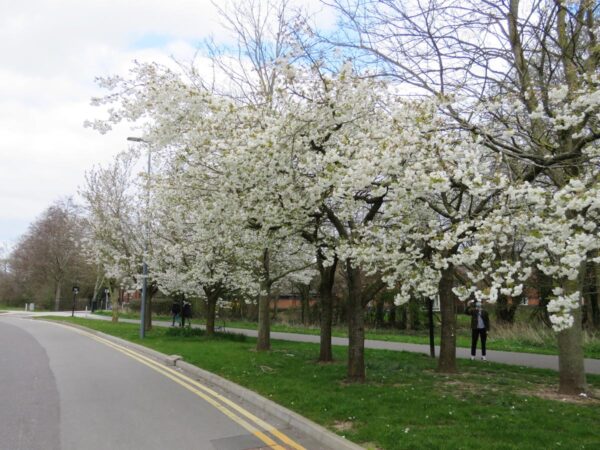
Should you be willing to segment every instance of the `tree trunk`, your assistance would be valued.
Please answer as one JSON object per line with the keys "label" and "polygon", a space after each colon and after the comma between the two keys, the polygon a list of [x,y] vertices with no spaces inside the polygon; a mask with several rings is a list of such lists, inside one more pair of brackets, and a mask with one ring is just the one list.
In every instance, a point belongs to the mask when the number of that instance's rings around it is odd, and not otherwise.
{"label": "tree trunk", "polygon": [[55,311],[59,311],[60,309],[61,288],[61,283],[60,281],[56,281],[55,290]]}
{"label": "tree trunk", "polygon": [[119,319],[119,288],[115,287],[112,287],[111,292],[111,299],[112,315],[111,320],[113,323],[117,323]]}
{"label": "tree trunk", "polygon": [[592,318],[593,325],[595,329],[600,329],[600,313],[599,300],[598,289],[600,286],[600,264],[593,263],[595,269],[594,280],[594,288],[593,295],[590,295],[590,302]]}
{"label": "tree trunk", "polygon": [[347,316],[348,322],[348,336],[349,337],[347,379],[351,382],[358,382],[363,383],[366,379],[364,355],[364,340],[365,336],[364,323],[364,310],[361,297],[362,291],[362,274],[359,268],[353,268],[351,262],[347,260],[348,288]]}
{"label": "tree trunk", "polygon": [[310,322],[310,316],[309,312],[310,304],[310,284],[304,284],[299,286],[299,291],[301,303],[301,321],[304,326],[308,326]]}
{"label": "tree trunk", "polygon": [[259,351],[266,351],[270,350],[270,289],[267,283],[261,283],[261,293],[259,297],[258,314],[258,336],[256,350]]}
{"label": "tree trunk", "polygon": [[586,277],[584,289],[585,295],[585,316],[582,322],[584,322],[586,328],[591,329],[598,329],[599,321],[600,317],[598,317],[598,292],[597,265],[594,261],[588,260],[586,267]]}
{"label": "tree trunk", "polygon": [[379,297],[375,303],[376,308],[375,311],[375,324],[376,328],[383,328],[384,324],[384,302],[382,297]]}
{"label": "tree trunk", "polygon": [[559,361],[559,393],[569,395],[577,395],[587,392],[587,384],[584,366],[584,360],[582,342],[581,308],[577,308],[573,313],[574,319],[574,323],[572,327],[558,333]]}
{"label": "tree trunk", "polygon": [[265,248],[263,252],[261,263],[262,264],[263,278],[261,282],[258,306],[258,334],[256,350],[259,351],[266,351],[270,350],[270,310],[271,292],[270,269],[270,258],[269,249]]}
{"label": "tree trunk", "polygon": [[319,294],[320,304],[320,347],[319,362],[333,362],[332,345],[331,341],[332,337],[333,309],[333,289],[337,264],[337,256],[334,260],[332,265],[327,267],[323,266],[323,260],[318,257],[318,262],[320,274]]}
{"label": "tree trunk", "polygon": [[408,332],[413,330],[413,324],[414,320],[413,317],[413,313],[411,305],[411,301],[409,300],[410,301],[406,303],[406,323],[405,328]]}
{"label": "tree trunk", "polygon": [[219,296],[217,291],[210,290],[208,289],[204,289],[207,297],[206,314],[206,327],[205,331],[207,336],[214,336],[215,330],[216,308],[217,301]]}
{"label": "tree trunk", "polygon": [[272,320],[275,321],[277,320],[279,298],[273,298],[273,309]]}
{"label": "tree trunk", "polygon": [[455,301],[456,297],[452,290],[453,286],[453,268],[451,265],[447,268],[442,270],[439,285],[440,306],[441,320],[441,338],[440,353],[437,370],[443,373],[453,373],[457,371],[456,362],[456,328]]}
{"label": "tree trunk", "polygon": [[499,295],[496,305],[496,318],[499,323],[509,324],[513,324],[516,312],[522,297],[513,298],[510,303],[508,297],[504,295]]}
{"label": "tree trunk", "polygon": [[[587,392],[587,388],[582,341],[582,320],[581,301],[579,307],[572,311],[574,321],[572,327],[562,331],[557,334],[559,355],[559,393],[567,395],[577,395]],[[585,274],[585,266],[583,266],[581,280],[573,281],[568,281],[564,289],[567,294],[577,291],[581,292],[583,285],[583,278]]]}
{"label": "tree trunk", "polygon": [[397,306],[394,304],[392,304],[390,308],[389,324],[391,328],[395,328],[396,326],[396,316]]}
{"label": "tree trunk", "polygon": [[94,288],[93,295],[91,300],[90,309],[94,309],[94,305],[97,301],[98,295],[100,288],[104,282],[104,276],[102,273],[100,266],[99,267],[98,265],[96,278]]}
{"label": "tree trunk", "polygon": [[145,313],[144,321],[145,325],[145,330],[149,332],[152,328],[152,301],[153,297],[157,291],[157,288],[149,284],[147,291],[147,295]]}

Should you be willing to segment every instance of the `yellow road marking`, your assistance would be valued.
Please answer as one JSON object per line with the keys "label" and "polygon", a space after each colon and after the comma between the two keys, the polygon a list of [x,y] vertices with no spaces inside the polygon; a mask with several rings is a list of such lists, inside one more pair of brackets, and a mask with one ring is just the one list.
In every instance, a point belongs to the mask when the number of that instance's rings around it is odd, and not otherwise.
{"label": "yellow road marking", "polygon": [[[237,404],[195,380],[185,375],[159,363],[154,360],[125,347],[93,334],[79,329],[60,324],[54,323],[57,325],[74,330],[116,350],[132,358],[158,372],[180,385],[194,393],[203,399],[268,445],[274,450],[286,450],[281,446],[251,424],[223,406],[225,404],[242,415],[245,416],[257,425],[278,438],[287,445],[296,450],[306,450],[304,447],[294,441],[271,425],[251,413]],[[218,402],[209,396],[214,397],[224,404]],[[205,392],[211,396],[199,391],[198,388]],[[188,385],[191,384],[196,387]]]}

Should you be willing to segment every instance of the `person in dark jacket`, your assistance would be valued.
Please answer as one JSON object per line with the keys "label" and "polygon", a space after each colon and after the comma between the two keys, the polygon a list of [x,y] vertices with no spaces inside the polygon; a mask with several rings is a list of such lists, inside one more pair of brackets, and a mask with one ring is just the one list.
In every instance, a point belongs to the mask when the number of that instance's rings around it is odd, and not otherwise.
{"label": "person in dark jacket", "polygon": [[471,347],[471,360],[475,359],[478,338],[481,338],[482,355],[481,359],[485,361],[486,359],[486,347],[487,333],[490,329],[489,315],[483,308],[481,302],[472,302],[465,310],[465,314],[470,315],[471,317],[472,342]]}
{"label": "person in dark jacket", "polygon": [[179,302],[175,300],[172,305],[171,309],[172,317],[172,326],[175,326],[175,323],[177,319],[179,319],[180,314],[181,310],[181,306]]}
{"label": "person in dark jacket", "polygon": [[187,301],[184,301],[183,305],[182,314],[182,318],[181,327],[185,326],[185,322],[187,318],[188,325],[191,325],[191,320],[192,314],[191,307],[191,303]]}

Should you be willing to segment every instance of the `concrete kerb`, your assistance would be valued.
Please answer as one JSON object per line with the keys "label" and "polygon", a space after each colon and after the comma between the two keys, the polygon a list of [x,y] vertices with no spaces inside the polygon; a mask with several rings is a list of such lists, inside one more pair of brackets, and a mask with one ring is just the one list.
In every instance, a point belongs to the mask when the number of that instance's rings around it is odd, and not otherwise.
{"label": "concrete kerb", "polygon": [[215,374],[202,369],[184,361],[180,355],[167,355],[141,345],[132,342],[72,323],[60,321],[48,321],[52,323],[59,323],[80,329],[141,353],[158,361],[167,366],[174,366],[202,380],[213,384],[259,409],[275,416],[293,428],[308,434],[318,442],[337,450],[364,450],[364,448],[343,438],[321,426],[294,412],[248,389],[238,385]]}

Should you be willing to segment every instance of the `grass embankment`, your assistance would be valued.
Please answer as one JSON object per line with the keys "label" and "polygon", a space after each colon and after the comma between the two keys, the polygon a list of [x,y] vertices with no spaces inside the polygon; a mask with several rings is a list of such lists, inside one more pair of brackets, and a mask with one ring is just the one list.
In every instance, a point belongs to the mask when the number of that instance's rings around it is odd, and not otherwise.
{"label": "grass embankment", "polygon": [[23,311],[24,309],[23,307],[19,307],[9,306],[2,304],[0,304],[0,309],[2,312],[13,311]]}
{"label": "grass embankment", "polygon": [[[558,354],[557,340],[552,330],[542,326],[534,327],[526,323],[519,322],[512,326],[494,326],[488,336],[487,349],[495,350],[554,355]],[[380,329],[366,329],[366,339],[429,345],[428,330],[408,332],[402,330]],[[600,359],[600,335],[593,335],[587,332],[584,335],[584,355],[588,358]],[[457,343],[458,347],[470,348],[471,340],[468,317],[458,316]],[[271,323],[271,331],[319,335],[319,328],[277,323]],[[257,323],[246,321],[218,321],[217,325],[225,324],[226,328],[257,329]],[[336,337],[347,337],[347,329],[340,327],[334,327],[331,334]],[[139,314],[130,313],[119,315],[124,318],[139,319]],[[153,316],[154,320],[172,321],[170,316]],[[436,345],[440,345],[439,326],[436,330]],[[111,312],[96,312],[103,315],[111,315]]]}
{"label": "grass embankment", "polygon": [[[448,376],[434,372],[435,362],[425,355],[377,350],[366,350],[368,382],[364,384],[348,384],[344,382],[346,350],[340,347],[334,348],[335,364],[317,364],[318,345],[273,340],[271,352],[260,353],[254,352],[255,339],[219,337],[210,339],[204,337],[172,335],[180,330],[154,327],[143,342],[138,339],[138,327],[133,324],[115,324],[91,320],[68,319],[73,322],[139,343],[167,354],[180,354],[187,361],[253,390],[358,443],[374,449],[477,449],[598,448],[598,418],[600,414],[600,399],[589,399],[576,402],[564,401],[553,394],[557,387],[557,374],[551,371],[522,368],[476,361],[459,361],[460,374]],[[600,376],[589,376],[588,381],[596,390],[600,388]]]}

